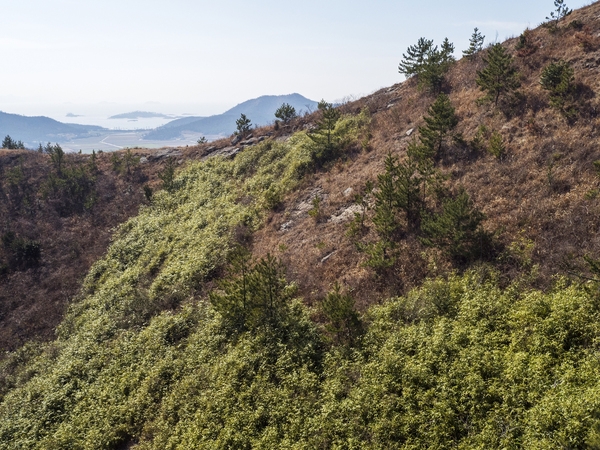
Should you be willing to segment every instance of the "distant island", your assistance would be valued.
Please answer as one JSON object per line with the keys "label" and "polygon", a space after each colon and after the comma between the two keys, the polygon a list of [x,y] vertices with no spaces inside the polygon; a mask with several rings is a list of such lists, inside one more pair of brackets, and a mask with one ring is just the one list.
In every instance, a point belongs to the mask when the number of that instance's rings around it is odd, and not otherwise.
{"label": "distant island", "polygon": [[78,115],[73,113],[68,113],[67,112],[66,117],[73,118],[79,117],[83,117],[82,115]]}
{"label": "distant island", "polygon": [[152,118],[159,118],[172,119],[177,118],[171,115],[167,115],[160,113],[140,111],[135,111],[133,112],[125,113],[112,116],[109,117],[109,119],[129,119]]}

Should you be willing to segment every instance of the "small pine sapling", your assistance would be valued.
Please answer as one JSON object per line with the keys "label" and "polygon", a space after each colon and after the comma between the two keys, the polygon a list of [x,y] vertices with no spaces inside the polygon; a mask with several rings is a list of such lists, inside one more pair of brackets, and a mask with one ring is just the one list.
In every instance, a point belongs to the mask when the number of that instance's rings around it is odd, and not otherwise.
{"label": "small pine sapling", "polygon": [[559,21],[563,19],[572,13],[572,9],[570,9],[565,5],[564,0],[554,0],[555,10],[550,13],[550,16],[546,17],[546,20],[549,21],[549,27],[552,32],[558,28]]}
{"label": "small pine sapling", "polygon": [[420,139],[423,144],[431,149],[433,154],[440,154],[444,142],[446,138],[458,124],[458,118],[448,96],[444,94],[440,94],[432,105],[428,108],[428,115],[424,117],[426,125],[423,127],[419,127]]}
{"label": "small pine sapling", "polygon": [[558,110],[569,120],[573,119],[576,114],[575,108],[573,104],[574,98],[574,69],[565,61],[561,60],[555,63],[550,63],[547,67],[543,69],[540,79],[540,83],[543,88],[549,92],[550,98],[550,105]]}
{"label": "small pine sapling", "polygon": [[120,173],[122,170],[122,161],[118,154],[116,152],[112,152],[111,155],[110,161],[111,161],[112,170],[117,173]]}
{"label": "small pine sapling", "polygon": [[372,192],[374,187],[373,182],[369,180],[365,184],[365,186],[361,193],[355,194],[354,199],[355,204],[359,205],[362,211],[354,213],[354,219],[349,223],[348,227],[347,236],[352,237],[362,234],[366,230],[365,221],[366,215],[369,208],[370,200],[372,196]]}
{"label": "small pine sapling", "polygon": [[284,125],[288,125],[290,121],[297,117],[296,109],[291,105],[287,103],[283,103],[275,112],[275,117],[283,122]]}
{"label": "small pine sapling", "polygon": [[498,131],[494,130],[491,135],[489,140],[489,144],[487,149],[489,153],[491,153],[495,158],[499,160],[503,159],[506,153],[506,149],[504,143],[502,135]]}
{"label": "small pine sapling", "polygon": [[496,107],[501,97],[506,96],[514,92],[520,87],[519,74],[513,63],[513,58],[499,42],[490,48],[487,57],[482,58],[486,66],[483,70],[477,72],[476,84],[481,88],[479,89],[487,93],[483,100],[491,100]]}
{"label": "small pine sapling", "polygon": [[317,194],[312,200],[312,207],[308,212],[309,216],[313,218],[315,222],[315,223],[319,223],[321,221],[322,217],[322,212],[321,208],[322,198]]}
{"label": "small pine sapling", "polygon": [[242,137],[245,137],[250,132],[251,128],[251,120],[247,118],[246,114],[241,113],[240,118],[236,120],[236,134]]}
{"label": "small pine sapling", "polygon": [[175,161],[173,157],[169,157],[166,162],[164,169],[158,174],[159,179],[161,179],[163,183],[162,184],[162,188],[170,192],[174,189],[175,185],[174,181],[175,177]]}

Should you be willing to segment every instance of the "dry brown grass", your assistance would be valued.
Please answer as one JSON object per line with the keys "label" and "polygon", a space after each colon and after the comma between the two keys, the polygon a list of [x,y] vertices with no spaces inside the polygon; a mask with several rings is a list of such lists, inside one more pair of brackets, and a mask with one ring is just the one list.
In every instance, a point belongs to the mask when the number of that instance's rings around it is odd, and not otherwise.
{"label": "dry brown grass", "polygon": [[[508,151],[507,157],[500,161],[488,154],[475,154],[452,147],[440,167],[449,176],[448,187],[453,190],[463,185],[487,218],[484,227],[497,233],[505,250],[501,262],[494,262],[510,280],[524,268],[506,249],[514,241],[529,239],[534,243],[532,260],[541,267],[535,285],[549,288],[555,274],[563,273],[562,264],[567,258],[600,254],[600,240],[597,235],[600,209],[600,180],[593,169],[593,161],[600,159],[598,105],[595,93],[600,86],[600,53],[595,42],[600,29],[600,3],[577,11],[553,34],[543,27],[528,31],[529,51],[515,51],[516,39],[511,39],[504,44],[514,56],[521,75],[523,100],[518,109],[507,115],[489,105],[478,105],[476,100],[483,96],[475,82],[475,73],[484,66],[480,57],[472,61],[460,60],[448,75],[449,95],[461,120],[459,130],[467,141],[473,139],[480,125],[501,132]],[[286,199],[285,208],[272,214],[266,226],[255,235],[254,250],[260,256],[269,252],[281,254],[288,265],[291,277],[298,281],[309,304],[321,297],[336,280],[348,286],[361,307],[379,301],[386,295],[401,293],[422,282],[424,278],[457,269],[434,251],[425,251],[416,239],[402,242],[402,256],[391,273],[380,276],[363,266],[364,258],[345,234],[345,225],[328,222],[316,223],[305,213],[297,213],[298,205],[309,200],[316,187],[322,191],[324,215],[331,217],[352,204],[352,198],[342,194],[348,187],[358,192],[367,180],[374,180],[383,168],[383,161],[388,151],[403,157],[408,141],[407,130],[423,125],[422,118],[433,99],[431,95],[417,89],[414,81],[410,80],[343,106],[346,112],[356,112],[368,106],[373,118],[370,151],[355,153],[326,172],[316,174],[299,190]],[[568,61],[574,69],[579,95],[577,120],[571,124],[549,106],[547,93],[539,85],[539,75],[546,65],[560,59]],[[293,220],[293,226],[283,232],[280,225]],[[568,26],[576,20],[584,27]],[[323,263],[322,258],[333,252],[332,256]]]}

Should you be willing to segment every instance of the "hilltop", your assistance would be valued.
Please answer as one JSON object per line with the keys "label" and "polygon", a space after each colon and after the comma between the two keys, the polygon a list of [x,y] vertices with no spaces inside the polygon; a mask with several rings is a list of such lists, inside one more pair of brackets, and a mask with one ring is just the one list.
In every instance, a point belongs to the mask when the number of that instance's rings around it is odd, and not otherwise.
{"label": "hilltop", "polygon": [[66,124],[44,116],[32,117],[25,116],[0,112],[0,136],[10,135],[23,142],[30,148],[37,147],[38,143],[52,142],[94,136],[98,136],[101,132],[106,130],[99,126],[72,124]]}
{"label": "hilltop", "polygon": [[245,101],[221,114],[207,117],[187,117],[174,120],[145,135],[144,139],[156,139],[160,140],[176,138],[187,132],[198,132],[204,135],[229,135],[236,130],[236,121],[243,113],[249,118],[255,126],[264,126],[274,122],[274,112],[284,103],[289,104],[295,108],[297,112],[302,114],[316,109],[317,102],[307,99],[298,93],[287,95],[268,95]]}
{"label": "hilltop", "polygon": [[[600,331],[598,214],[600,205],[598,90],[600,86],[600,3],[595,3],[561,19],[447,65],[448,71],[431,86],[416,77],[337,107],[325,104],[316,112],[236,136],[193,147],[155,151],[130,150],[97,156],[71,155],[60,166],[55,148],[46,154],[7,150],[1,152],[3,235],[4,278],[0,293],[6,303],[19,295],[30,303],[15,301],[0,325],[26,344],[4,356],[0,369],[0,448],[506,448],[598,448],[600,444]],[[494,51],[515,67],[519,88],[497,101],[484,99],[477,73],[486,69]],[[540,81],[549,72],[567,74],[552,98]],[[64,287],[59,276],[68,270],[84,280]],[[60,293],[58,308],[44,301],[47,292]],[[14,330],[25,315],[31,325]],[[46,294],[28,297],[43,285]]]}

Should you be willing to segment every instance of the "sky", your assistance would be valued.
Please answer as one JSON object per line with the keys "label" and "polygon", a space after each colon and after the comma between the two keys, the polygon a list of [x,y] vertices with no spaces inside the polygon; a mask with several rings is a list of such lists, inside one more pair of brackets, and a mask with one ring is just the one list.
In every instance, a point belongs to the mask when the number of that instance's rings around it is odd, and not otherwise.
{"label": "sky", "polygon": [[[466,47],[474,27],[478,27],[488,43],[519,35],[525,28],[539,26],[554,8],[552,0],[457,1],[349,0],[307,0],[292,2],[269,0],[0,0],[2,23],[0,30],[0,53],[3,61],[0,79],[0,110],[27,115],[55,115],[95,108],[117,113],[138,109],[173,114],[191,113],[201,115],[218,114],[246,100],[263,95],[279,95],[297,92],[314,100],[338,101],[361,96],[403,80],[397,69],[403,53],[422,36],[440,43],[446,36],[455,44],[457,58]],[[566,0],[567,7],[578,8],[591,1]]]}

